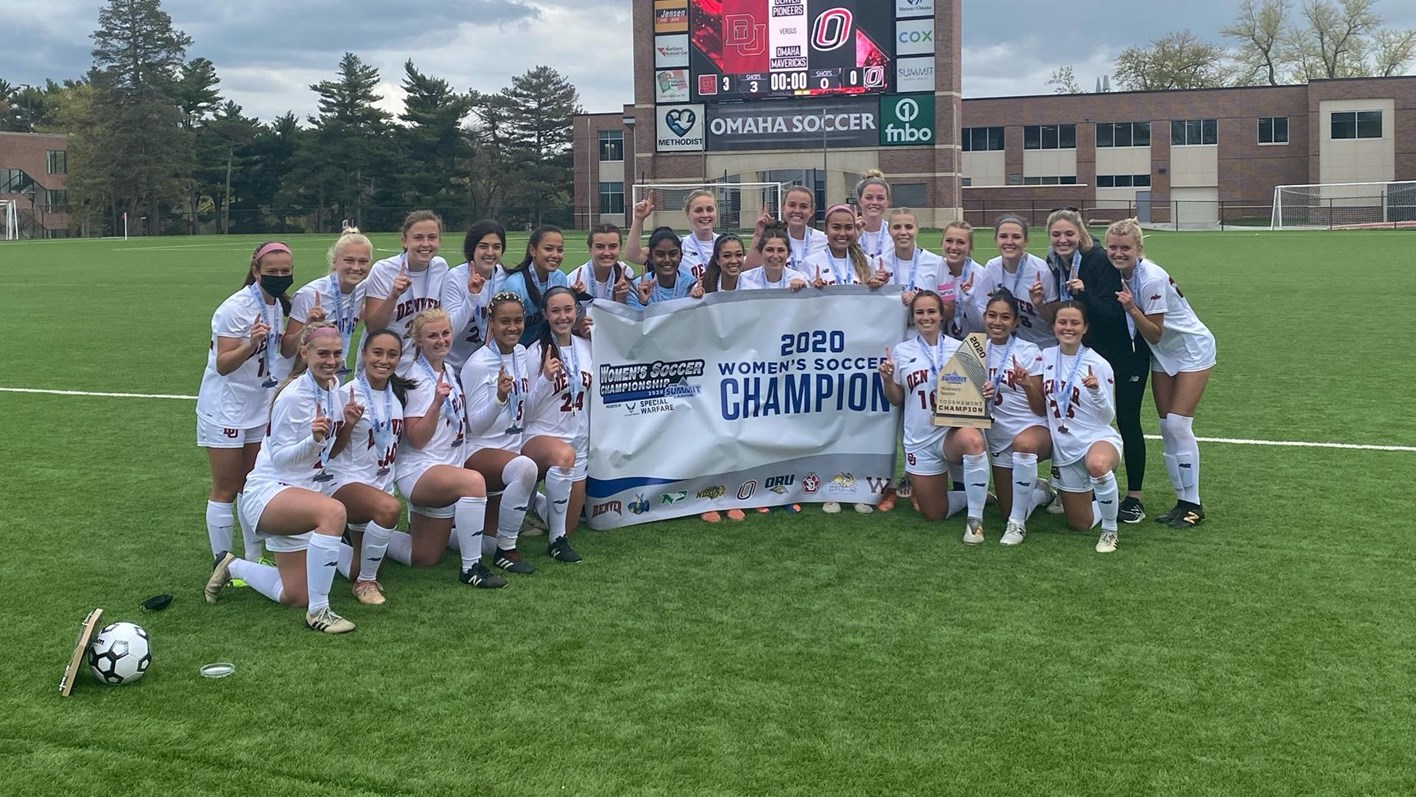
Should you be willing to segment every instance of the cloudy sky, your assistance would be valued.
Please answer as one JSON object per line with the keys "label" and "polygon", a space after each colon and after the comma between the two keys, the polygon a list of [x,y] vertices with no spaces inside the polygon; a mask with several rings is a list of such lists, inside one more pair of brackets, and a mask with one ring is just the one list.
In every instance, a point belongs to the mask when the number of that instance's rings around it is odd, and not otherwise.
{"label": "cloudy sky", "polygon": [[[630,11],[649,0],[419,0],[410,4],[380,0],[165,0],[163,7],[194,42],[187,55],[207,57],[216,64],[224,96],[234,99],[250,114],[267,120],[289,109],[304,117],[314,111],[315,97],[308,85],[332,77],[342,52],[351,51],[380,69],[385,107],[399,110],[401,64],[411,58],[422,71],[447,79],[459,89],[499,90],[515,76],[544,63],[567,75],[579,90],[582,106],[589,111],[613,111],[631,100]],[[1219,41],[1218,30],[1233,18],[1234,0],[1198,0],[1154,4],[1115,0],[1073,0],[1064,4],[1034,0],[964,0],[964,94],[973,97],[1047,93],[1046,79],[1058,65],[1072,64],[1083,90],[1091,90],[1121,49],[1188,26],[1203,40]],[[91,35],[103,3],[98,0],[0,0],[0,30],[5,32],[6,47],[0,48],[0,78],[20,84],[82,75],[91,64]],[[1392,26],[1416,27],[1416,0],[1380,0],[1378,8]]]}

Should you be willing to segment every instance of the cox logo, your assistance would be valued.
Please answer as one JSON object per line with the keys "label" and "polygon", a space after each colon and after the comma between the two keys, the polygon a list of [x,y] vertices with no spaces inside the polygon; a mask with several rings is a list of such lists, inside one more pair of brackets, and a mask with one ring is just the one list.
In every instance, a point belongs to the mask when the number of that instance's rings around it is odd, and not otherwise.
{"label": "cox logo", "polygon": [[923,30],[917,31],[906,31],[899,33],[898,38],[899,43],[906,44],[933,43],[933,31]]}

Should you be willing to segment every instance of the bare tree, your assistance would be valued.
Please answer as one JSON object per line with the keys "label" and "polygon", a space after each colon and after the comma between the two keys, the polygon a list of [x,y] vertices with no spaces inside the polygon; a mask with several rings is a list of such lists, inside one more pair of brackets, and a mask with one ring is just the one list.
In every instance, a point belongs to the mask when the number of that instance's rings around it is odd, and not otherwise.
{"label": "bare tree", "polygon": [[1373,38],[1373,75],[1387,77],[1402,74],[1416,57],[1416,30],[1397,30],[1383,29],[1376,32]]}
{"label": "bare tree", "polygon": [[1167,34],[1143,47],[1126,48],[1117,57],[1114,73],[1118,86],[1127,90],[1160,90],[1222,87],[1231,83],[1227,52],[1220,46],[1202,42],[1189,29]]}
{"label": "bare tree", "polygon": [[1081,94],[1082,90],[1076,80],[1073,66],[1065,65],[1053,71],[1045,85],[1054,87],[1055,94]]}
{"label": "bare tree", "polygon": [[1236,82],[1244,85],[1263,84],[1274,86],[1279,85],[1279,78],[1283,70],[1285,23],[1289,11],[1287,0],[1261,0],[1256,5],[1255,0],[1244,0],[1235,21],[1221,30],[1222,35],[1237,42],[1234,58],[1236,69]]}

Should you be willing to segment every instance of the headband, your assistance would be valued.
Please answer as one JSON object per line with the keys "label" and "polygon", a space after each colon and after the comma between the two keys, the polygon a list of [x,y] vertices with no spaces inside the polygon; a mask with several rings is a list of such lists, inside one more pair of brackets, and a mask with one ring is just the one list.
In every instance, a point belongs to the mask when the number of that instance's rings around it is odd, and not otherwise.
{"label": "headband", "polygon": [[290,250],[284,243],[278,242],[271,242],[265,244],[258,249],[253,257],[253,261],[258,261],[268,254],[275,252],[283,252],[287,254],[291,254]]}
{"label": "headband", "polygon": [[839,211],[843,211],[849,213],[854,217],[858,214],[855,209],[849,205],[845,204],[837,204],[828,209],[825,215],[828,217],[832,214]]}

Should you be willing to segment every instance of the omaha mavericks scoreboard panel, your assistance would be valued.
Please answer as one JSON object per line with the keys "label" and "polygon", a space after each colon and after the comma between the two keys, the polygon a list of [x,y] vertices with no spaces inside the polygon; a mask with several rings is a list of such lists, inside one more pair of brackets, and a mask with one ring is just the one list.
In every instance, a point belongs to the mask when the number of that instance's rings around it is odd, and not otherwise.
{"label": "omaha mavericks scoreboard panel", "polygon": [[688,26],[692,97],[695,101],[718,102],[775,97],[802,97],[885,93],[892,90],[895,34],[895,4],[886,0],[690,0]]}

